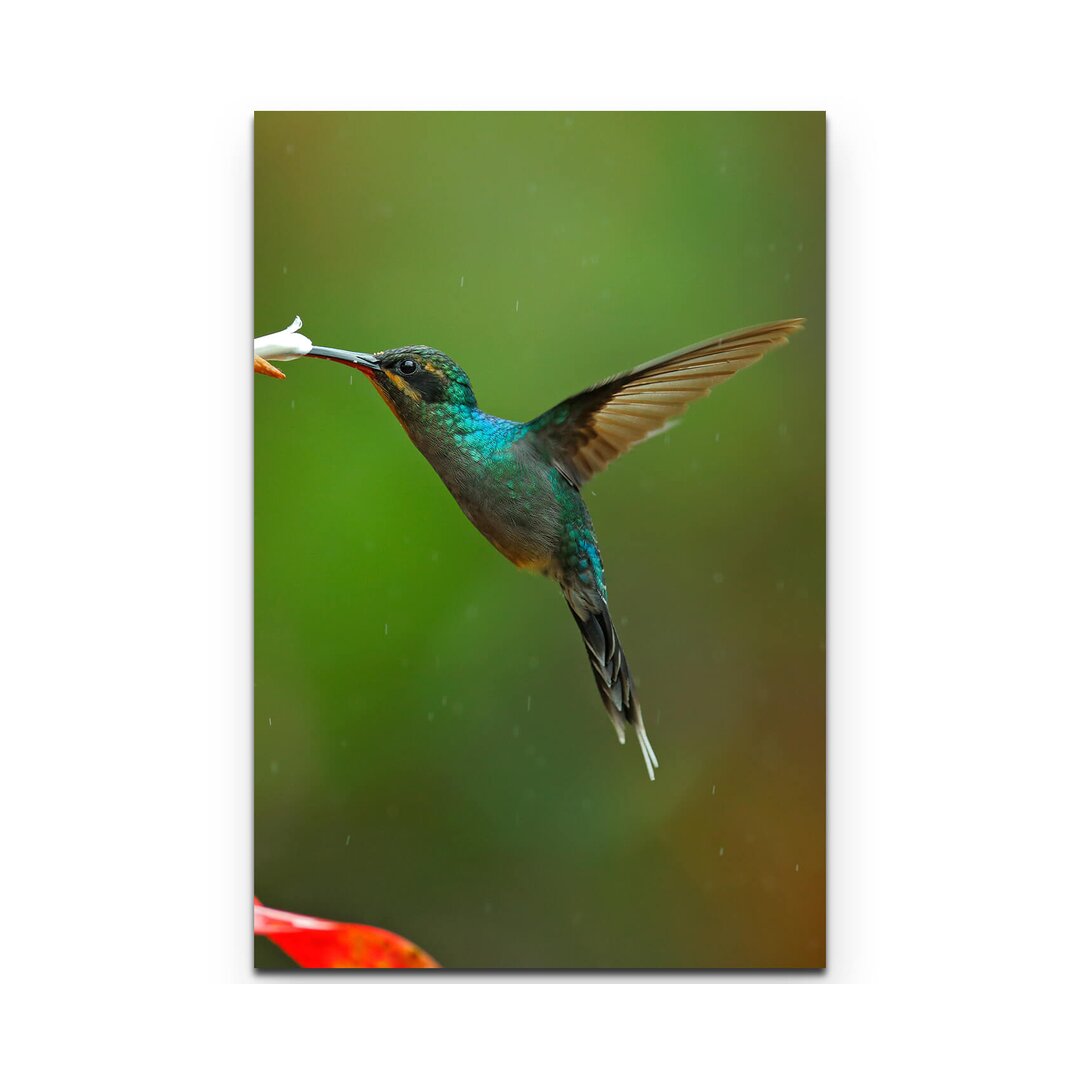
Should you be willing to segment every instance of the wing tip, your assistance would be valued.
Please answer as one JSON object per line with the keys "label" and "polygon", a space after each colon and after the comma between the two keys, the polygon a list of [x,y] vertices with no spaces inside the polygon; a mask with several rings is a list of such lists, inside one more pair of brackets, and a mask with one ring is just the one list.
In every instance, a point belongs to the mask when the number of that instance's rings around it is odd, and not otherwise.
{"label": "wing tip", "polygon": [[756,325],[724,336],[721,340],[727,342],[735,342],[745,338],[772,338],[771,344],[781,344],[786,343],[788,336],[804,329],[807,321],[805,317],[794,317],[774,322]]}

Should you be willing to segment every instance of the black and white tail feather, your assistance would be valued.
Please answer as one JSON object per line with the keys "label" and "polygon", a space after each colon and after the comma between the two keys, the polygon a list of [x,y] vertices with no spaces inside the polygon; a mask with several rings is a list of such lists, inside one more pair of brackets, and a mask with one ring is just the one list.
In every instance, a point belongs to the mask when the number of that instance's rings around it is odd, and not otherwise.
{"label": "black and white tail feather", "polygon": [[594,678],[621,744],[625,744],[627,728],[632,729],[638,741],[650,780],[654,780],[658,761],[646,733],[632,675],[605,602],[599,598],[591,598],[587,604],[583,597],[569,590],[564,590],[568,605],[578,625],[592,666]]}

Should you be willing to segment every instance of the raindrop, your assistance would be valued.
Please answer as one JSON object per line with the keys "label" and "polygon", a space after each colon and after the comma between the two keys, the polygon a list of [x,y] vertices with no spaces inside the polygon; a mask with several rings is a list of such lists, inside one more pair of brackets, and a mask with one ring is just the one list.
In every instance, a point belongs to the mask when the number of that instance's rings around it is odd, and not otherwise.
{"label": "raindrop", "polygon": [[351,834],[348,834],[345,843],[346,846],[349,846],[351,839]]}
{"label": "raindrop", "polygon": [[725,849],[722,846],[719,850],[718,854],[721,858],[724,854]]}
{"label": "raindrop", "polygon": [[389,627],[388,623],[384,623],[384,636],[388,636],[389,631]]}
{"label": "raindrop", "polygon": [[712,789],[711,793],[714,797],[716,795],[717,787],[716,783],[712,785]]}
{"label": "raindrop", "polygon": [[460,287],[464,288],[464,284],[465,280],[464,276],[461,276],[460,281]]}
{"label": "raindrop", "polygon": [[723,582],[724,578],[723,573],[719,572],[715,572],[712,576],[714,583],[719,584]]}
{"label": "raindrop", "polygon": [[532,702],[531,695],[527,697],[526,711],[529,712],[531,711],[531,700]]}
{"label": "raindrop", "polygon": [[515,312],[519,311],[520,307],[520,300],[516,300],[515,303]]}
{"label": "raindrop", "polygon": [[268,723],[271,727],[272,725],[272,717],[268,717]]}

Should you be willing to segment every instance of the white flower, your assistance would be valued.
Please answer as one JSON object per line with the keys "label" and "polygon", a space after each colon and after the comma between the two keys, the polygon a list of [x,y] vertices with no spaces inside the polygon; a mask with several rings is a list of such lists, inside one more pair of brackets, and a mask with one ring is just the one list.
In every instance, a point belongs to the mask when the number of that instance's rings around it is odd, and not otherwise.
{"label": "white flower", "polygon": [[297,332],[303,325],[301,319],[298,315],[286,330],[254,339],[254,355],[267,361],[281,362],[288,361],[307,355],[312,348],[312,340]]}

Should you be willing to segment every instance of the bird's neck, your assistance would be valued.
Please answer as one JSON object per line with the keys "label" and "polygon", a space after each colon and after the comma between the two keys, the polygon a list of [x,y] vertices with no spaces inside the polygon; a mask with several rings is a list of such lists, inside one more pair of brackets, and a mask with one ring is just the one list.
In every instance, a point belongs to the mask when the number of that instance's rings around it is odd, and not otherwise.
{"label": "bird's neck", "polygon": [[434,404],[426,408],[422,417],[406,426],[411,439],[421,452],[438,468],[437,461],[446,459],[471,461],[479,464],[492,455],[502,452],[510,445],[522,437],[524,425],[487,414],[474,405]]}

